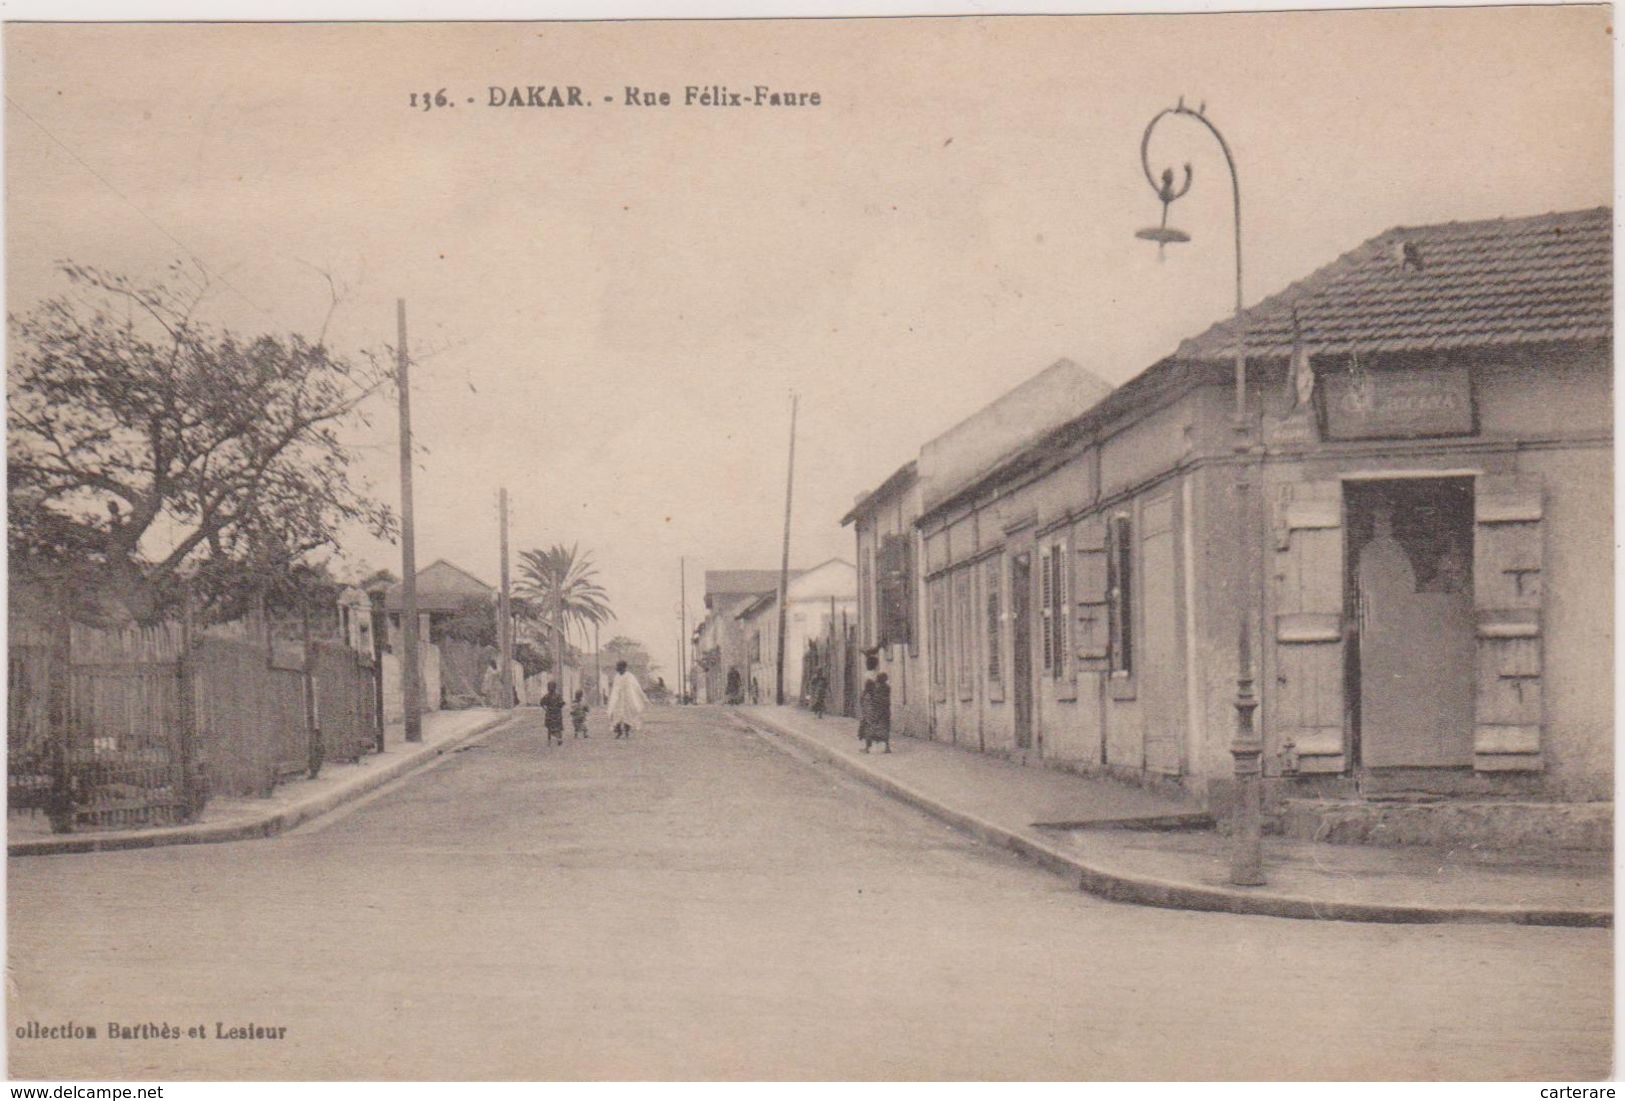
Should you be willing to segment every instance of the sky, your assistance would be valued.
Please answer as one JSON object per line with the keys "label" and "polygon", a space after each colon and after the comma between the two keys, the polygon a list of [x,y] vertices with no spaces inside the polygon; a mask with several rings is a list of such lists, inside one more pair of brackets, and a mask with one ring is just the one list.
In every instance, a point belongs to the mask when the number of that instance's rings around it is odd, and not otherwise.
{"label": "sky", "polygon": [[[397,297],[408,302],[419,565],[446,558],[492,583],[498,579],[497,489],[510,490],[514,551],[564,542],[590,549],[619,617],[609,631],[641,639],[668,673],[677,665],[680,560],[686,560],[688,628],[701,616],[705,569],[774,568],[780,561],[791,392],[800,395],[790,559],[795,567],[855,556],[844,512],[933,437],[1063,356],[1118,385],[1230,311],[1234,296],[1230,186],[1219,149],[1196,124],[1164,123],[1150,146],[1154,169],[1191,162],[1195,183],[1169,219],[1194,237],[1162,258],[1133,233],[1161,216],[1138,159],[1145,124],[1180,98],[1205,108],[1235,151],[1242,193],[1246,301],[1258,301],[1388,227],[1593,207],[1612,202],[1611,29],[1605,7],[1568,7],[1255,14],[512,24],[8,25],[4,30],[7,308],[15,313],[62,289],[61,259],[143,276],[183,258],[218,276],[209,319],[237,330],[317,331],[330,306],[323,270],[346,288],[327,337],[342,352],[393,345]],[[371,405],[373,429],[356,429],[357,480],[398,501],[393,394]],[[818,107],[684,107],[686,86],[818,92]],[[591,107],[489,107],[492,87],[578,86]],[[346,564],[400,570],[399,549],[346,532]],[[626,105],[626,87],[671,93],[671,107]],[[444,89],[455,107],[413,108],[409,96]]]}

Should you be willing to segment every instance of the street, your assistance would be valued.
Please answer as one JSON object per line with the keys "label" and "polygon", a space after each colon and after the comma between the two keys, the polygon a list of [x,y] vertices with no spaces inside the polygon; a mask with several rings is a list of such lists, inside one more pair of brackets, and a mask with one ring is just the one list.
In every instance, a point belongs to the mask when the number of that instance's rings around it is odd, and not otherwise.
{"label": "street", "polygon": [[[1497,925],[1383,926],[1167,911],[1105,902],[736,726],[721,708],[658,708],[635,738],[614,741],[595,712],[592,739],[546,748],[537,712],[356,805],[274,840],[8,861],[10,1071],[13,1078],[220,1079],[1595,1079],[1611,1073],[1611,932]],[[203,1026],[206,1038],[107,1040],[107,1023]],[[98,1039],[16,1039],[18,1026],[73,1022],[97,1028]],[[286,1029],[282,1039],[223,1039],[223,1030]]]}

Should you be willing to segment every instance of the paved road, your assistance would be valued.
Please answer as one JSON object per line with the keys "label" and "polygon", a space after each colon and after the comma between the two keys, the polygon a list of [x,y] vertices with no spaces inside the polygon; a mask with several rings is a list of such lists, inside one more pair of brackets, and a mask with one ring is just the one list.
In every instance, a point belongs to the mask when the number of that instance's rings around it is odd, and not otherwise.
{"label": "paved road", "polygon": [[[1161,911],[1103,902],[824,769],[790,758],[713,710],[662,710],[634,741],[595,737],[549,750],[531,717],[354,808],[278,840],[9,861],[10,1026],[92,1023],[103,1039],[8,1041],[13,1077],[380,1079],[815,1078],[1598,1078],[1611,1068],[1611,938],[1607,932],[1489,926],[1389,927]],[[106,1040],[106,1021],[206,1026],[208,1039]],[[218,1023],[287,1029],[282,1040],[215,1038]]]}

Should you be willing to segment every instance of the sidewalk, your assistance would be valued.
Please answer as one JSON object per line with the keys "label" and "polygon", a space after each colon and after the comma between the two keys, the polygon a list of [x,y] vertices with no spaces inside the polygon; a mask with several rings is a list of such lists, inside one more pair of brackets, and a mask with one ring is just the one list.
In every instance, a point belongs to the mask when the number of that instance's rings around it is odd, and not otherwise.
{"label": "sidewalk", "polygon": [[892,754],[862,753],[854,719],[815,717],[793,707],[745,707],[732,713],[788,748],[837,767],[992,844],[1010,849],[1108,898],[1153,906],[1314,919],[1412,923],[1487,922],[1611,928],[1613,921],[1612,854],[1570,851],[1522,853],[1320,844],[1266,836],[1263,854],[1268,884],[1254,889],[1228,884],[1228,840],[1213,829],[1131,829],[1126,819],[1178,821],[1197,808],[1124,784],[1015,763],[914,738],[894,738]]}
{"label": "sidewalk", "polygon": [[356,799],[428,763],[507,720],[514,713],[488,709],[431,712],[423,716],[423,741],[411,745],[404,741],[404,726],[397,724],[385,728],[385,753],[368,755],[359,762],[326,764],[315,780],[301,779],[279,785],[269,798],[212,797],[199,821],[181,826],[120,830],[89,830],[67,834],[53,834],[45,815],[8,817],[8,856],[17,856],[109,851],[167,845],[233,841],[275,835]]}

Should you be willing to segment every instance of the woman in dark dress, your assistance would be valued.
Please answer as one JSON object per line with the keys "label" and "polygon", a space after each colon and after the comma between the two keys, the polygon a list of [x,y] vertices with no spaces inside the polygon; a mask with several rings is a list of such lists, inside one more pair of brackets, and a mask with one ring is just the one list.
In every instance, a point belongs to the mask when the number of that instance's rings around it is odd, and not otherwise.
{"label": "woman in dark dress", "polygon": [[872,744],[884,743],[886,753],[890,753],[890,692],[887,673],[880,673],[865,685],[860,703],[861,718],[859,736],[864,742],[864,753],[869,752]]}
{"label": "woman in dark dress", "polygon": [[563,744],[564,719],[563,714],[566,701],[560,693],[556,682],[548,681],[547,690],[539,703],[544,712],[544,723],[549,744]]}

